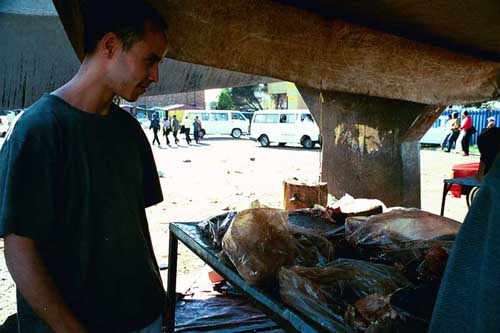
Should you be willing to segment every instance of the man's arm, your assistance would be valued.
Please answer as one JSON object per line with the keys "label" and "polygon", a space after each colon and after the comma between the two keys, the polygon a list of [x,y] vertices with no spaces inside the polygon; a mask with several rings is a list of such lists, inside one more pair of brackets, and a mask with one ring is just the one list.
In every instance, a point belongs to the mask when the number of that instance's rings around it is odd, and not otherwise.
{"label": "man's arm", "polygon": [[61,333],[69,332],[74,333],[85,332],[84,328],[75,317],[69,308],[64,302],[57,288],[51,278],[37,251],[35,242],[31,239],[13,234],[9,234],[4,239],[6,263],[18,289],[40,318],[46,322],[55,333]]}

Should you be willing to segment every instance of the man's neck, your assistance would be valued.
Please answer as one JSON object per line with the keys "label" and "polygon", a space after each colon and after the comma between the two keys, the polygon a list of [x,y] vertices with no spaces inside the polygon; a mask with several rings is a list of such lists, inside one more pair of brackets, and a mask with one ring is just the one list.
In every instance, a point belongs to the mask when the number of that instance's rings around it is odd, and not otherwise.
{"label": "man's neck", "polygon": [[52,93],[53,94],[61,98],[74,107],[83,111],[91,113],[95,113],[101,115],[109,115],[111,104],[114,96],[113,92],[107,87],[105,85],[100,77],[86,68],[85,64],[82,64],[77,74],[72,79]]}

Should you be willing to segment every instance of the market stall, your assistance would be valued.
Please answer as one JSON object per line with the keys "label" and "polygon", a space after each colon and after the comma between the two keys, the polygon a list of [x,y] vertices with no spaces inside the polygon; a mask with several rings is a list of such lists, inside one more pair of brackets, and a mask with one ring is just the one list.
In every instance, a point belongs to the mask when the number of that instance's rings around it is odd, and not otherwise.
{"label": "market stall", "polygon": [[426,331],[449,252],[460,226],[458,222],[416,209],[386,209],[371,216],[380,201],[348,198],[336,205],[291,211],[268,208],[255,208],[239,212],[231,212],[196,223],[170,223],[169,271],[167,292],[168,298],[168,332],[175,331],[176,277],[178,246],[179,241],[210,266],[231,285],[246,295],[250,300],[282,329],[288,332],[379,332],[397,330],[401,332],[421,332]]}

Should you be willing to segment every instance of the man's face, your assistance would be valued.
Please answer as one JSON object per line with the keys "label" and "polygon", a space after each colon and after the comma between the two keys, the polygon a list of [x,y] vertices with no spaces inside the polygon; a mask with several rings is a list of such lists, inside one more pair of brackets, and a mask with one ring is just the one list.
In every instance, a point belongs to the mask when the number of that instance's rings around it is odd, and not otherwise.
{"label": "man's face", "polygon": [[159,80],[159,63],[164,58],[167,48],[167,42],[164,33],[153,27],[147,21],[144,38],[134,43],[128,51],[121,49],[117,52],[113,62],[110,66],[108,74],[111,79],[110,83],[115,93],[128,101],[133,102],[137,100],[140,95],[144,93],[150,84]]}

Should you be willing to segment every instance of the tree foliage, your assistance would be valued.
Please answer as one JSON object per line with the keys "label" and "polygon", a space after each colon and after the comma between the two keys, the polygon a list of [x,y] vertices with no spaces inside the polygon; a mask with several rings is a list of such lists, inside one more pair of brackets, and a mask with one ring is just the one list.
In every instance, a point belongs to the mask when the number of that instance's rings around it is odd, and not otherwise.
{"label": "tree foliage", "polygon": [[217,109],[220,110],[230,110],[234,109],[234,104],[232,99],[231,94],[229,89],[223,89],[219,95],[218,97],[217,104]]}
{"label": "tree foliage", "polygon": [[220,94],[217,101],[217,109],[221,110],[225,109],[227,110],[231,109],[245,111],[251,111],[262,110],[263,108],[261,103],[257,96],[259,94],[265,91],[265,85],[254,85],[256,86],[235,87],[233,88],[223,89]]}
{"label": "tree foliage", "polygon": [[254,85],[256,86],[235,87],[231,89],[231,96],[235,107],[240,110],[245,111],[251,111],[262,110],[263,108],[259,100],[256,95],[260,93],[265,89],[263,85]]}

